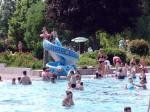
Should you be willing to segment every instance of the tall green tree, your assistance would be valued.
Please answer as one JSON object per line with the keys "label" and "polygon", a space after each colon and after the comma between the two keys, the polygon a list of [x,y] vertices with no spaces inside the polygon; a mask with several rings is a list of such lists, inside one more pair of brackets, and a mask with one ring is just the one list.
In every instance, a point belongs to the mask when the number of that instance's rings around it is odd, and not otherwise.
{"label": "tall green tree", "polygon": [[10,18],[12,15],[12,14],[15,10],[16,1],[14,0],[1,0],[0,3],[0,32],[1,36],[5,37],[6,35],[7,37],[8,29],[8,22]]}
{"label": "tall green tree", "polygon": [[24,38],[24,34],[26,30],[25,27],[24,23],[26,22],[26,15],[28,11],[28,10],[31,6],[41,0],[17,0],[16,3],[16,9],[14,13],[13,14],[13,18],[12,16],[9,22],[9,30],[8,34],[10,39],[16,44],[19,42],[17,41],[21,41],[25,43]]}
{"label": "tall green tree", "polygon": [[142,13],[142,0],[48,0],[47,3],[48,4],[47,17],[58,21],[61,23],[65,24],[68,28],[77,33],[84,35],[92,35],[93,42],[96,43],[95,36],[94,36],[96,31],[100,29],[110,33],[114,33],[123,31],[125,28],[130,27],[134,27],[137,21],[137,19]]}
{"label": "tall green tree", "polygon": [[26,42],[28,46],[28,48],[29,48],[33,49],[38,42],[42,40],[40,39],[39,35],[41,32],[41,28],[44,26],[45,22],[45,6],[46,6],[44,2],[40,1],[38,2],[37,3],[32,5],[32,7],[28,9],[26,16],[26,23],[25,21],[24,26],[26,30],[25,29],[24,39]]}
{"label": "tall green tree", "polygon": [[143,38],[147,40],[150,40],[150,0],[144,0],[144,5],[143,3],[144,9],[144,13],[138,20],[138,22],[134,30],[133,29],[134,36],[141,38]]}

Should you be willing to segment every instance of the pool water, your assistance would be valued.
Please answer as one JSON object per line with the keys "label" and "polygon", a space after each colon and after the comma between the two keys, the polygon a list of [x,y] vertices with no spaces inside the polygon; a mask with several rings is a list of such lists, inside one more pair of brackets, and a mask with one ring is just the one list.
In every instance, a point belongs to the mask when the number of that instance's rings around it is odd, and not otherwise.
{"label": "pool water", "polygon": [[[95,79],[85,78],[83,79],[85,90],[83,91],[73,91],[73,94],[75,105],[69,108],[66,108],[62,106],[62,101],[65,96],[65,91],[67,88],[67,81],[65,80],[58,80],[56,84],[40,81],[33,81],[33,82],[32,86],[13,85],[12,86],[10,81],[4,82],[0,82],[0,112],[122,112],[124,107],[127,106],[131,106],[133,112],[146,112],[148,107],[148,98],[150,93],[150,89],[146,90],[124,90],[126,82],[127,84],[127,79],[125,80],[117,80],[113,78]],[[138,83],[138,77],[134,82]],[[150,87],[150,83],[148,82],[147,86]],[[149,82],[150,78],[150,77],[146,78]]]}

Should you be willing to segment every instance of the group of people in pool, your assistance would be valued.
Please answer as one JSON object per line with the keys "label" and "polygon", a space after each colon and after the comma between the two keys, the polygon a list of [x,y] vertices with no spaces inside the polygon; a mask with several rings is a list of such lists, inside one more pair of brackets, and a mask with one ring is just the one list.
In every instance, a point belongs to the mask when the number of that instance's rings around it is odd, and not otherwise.
{"label": "group of people in pool", "polygon": [[76,74],[75,71],[70,71],[70,73],[67,77],[68,81],[68,88],[66,92],[66,99],[65,97],[62,103],[63,106],[69,107],[73,105],[74,105],[73,96],[73,95],[72,91],[75,90],[82,90],[80,91],[84,90],[83,83],[81,80],[81,76],[78,71]]}
{"label": "group of people in pool", "polygon": [[[78,72],[72,71],[71,70],[67,77],[68,83],[67,89],[66,92],[66,96],[63,101],[62,104],[64,106],[69,107],[73,105],[74,105],[73,96],[73,95],[72,91],[75,90],[82,90],[80,91],[84,90],[83,83],[81,80],[81,76],[79,72],[77,71]],[[48,67],[44,67],[42,73],[41,73],[43,81],[49,81],[53,83],[56,83],[57,75],[54,74],[50,72],[49,68]]]}
{"label": "group of people in pool", "polygon": [[51,73],[48,67],[43,67],[43,70],[41,74],[43,79],[43,81],[51,81],[52,83],[56,83],[57,75],[56,75],[53,73]]}
{"label": "group of people in pool", "polygon": [[[23,77],[19,77],[16,79],[17,78],[12,78],[12,85],[16,85],[18,81],[18,84],[27,85],[31,85],[32,83],[31,79],[30,78],[27,74],[27,71],[23,71]],[[0,77],[0,81],[3,81],[1,75]],[[17,82],[15,81],[18,80]]]}
{"label": "group of people in pool", "polygon": [[[23,77],[19,77],[17,78],[18,80],[18,84],[27,85],[31,85],[32,83],[32,82],[29,76],[27,76],[27,71],[23,71]],[[12,81],[12,85],[16,85],[17,83],[16,82],[16,78],[13,78]]]}
{"label": "group of people in pool", "polygon": [[[128,77],[128,84],[126,85],[126,89],[131,89],[135,88],[139,87],[137,88],[147,89],[146,85],[147,81],[146,78],[146,73],[145,75],[146,70],[145,67],[146,63],[143,57],[140,60],[138,64],[137,61],[135,57],[133,57],[130,61],[129,66],[127,63],[123,63],[120,57],[116,56],[113,57],[113,62],[115,66],[116,70],[115,69],[114,74],[111,74],[111,76],[116,77],[118,79],[125,79],[125,77]],[[110,72],[110,63],[107,59],[107,55],[105,54],[103,50],[100,50],[98,54],[98,58],[97,59],[99,63],[99,67],[97,72],[96,70],[96,78],[101,78],[108,75]],[[133,78],[134,80],[137,76],[136,75],[137,72],[140,72],[139,80],[139,84],[135,84]]]}

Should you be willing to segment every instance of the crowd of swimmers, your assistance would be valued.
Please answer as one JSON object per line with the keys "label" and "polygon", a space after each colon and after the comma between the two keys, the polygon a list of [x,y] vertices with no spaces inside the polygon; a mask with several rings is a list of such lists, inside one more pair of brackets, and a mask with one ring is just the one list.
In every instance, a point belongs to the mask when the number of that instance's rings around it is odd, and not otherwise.
{"label": "crowd of swimmers", "polygon": [[[128,77],[128,82],[125,86],[126,89],[133,89],[137,87],[139,88],[146,89],[148,88],[146,87],[147,81],[145,73],[146,72],[145,67],[146,63],[145,65],[144,57],[143,59],[142,57],[138,65],[134,56],[133,58],[132,58],[129,64],[123,62],[119,56],[115,56],[114,54],[113,60],[113,64],[114,64],[116,69],[113,75],[110,76],[115,77],[118,79],[125,79],[125,77]],[[79,90],[83,92],[84,88],[83,82],[82,82],[80,73],[77,71],[70,71],[69,75],[67,77],[68,83],[66,92],[66,96],[63,100],[62,102],[62,106],[69,107],[73,105],[74,105],[73,96],[73,91]],[[98,54],[97,60],[99,64],[98,69],[96,72],[96,79],[102,78],[106,76],[110,75],[110,71],[111,67],[110,62],[108,59],[107,55],[105,54],[103,50],[100,50]],[[56,83],[57,75],[53,73],[50,72],[49,68],[45,67],[44,67],[42,72],[41,74],[43,81],[49,81],[53,83]],[[53,32],[49,34],[46,28],[47,27],[44,27],[40,36],[40,37],[44,39],[49,40],[52,42],[54,42],[54,37],[57,37],[57,32],[53,31]],[[31,85],[32,83],[32,82],[26,71],[23,71],[23,77],[19,77],[17,78],[18,82],[18,84],[27,85]],[[135,78],[137,78],[136,74],[138,70],[139,72],[140,70],[139,81],[140,79],[139,84],[135,84],[134,81]],[[131,107],[125,107],[124,110],[124,112],[131,112]],[[16,85],[16,78],[13,78],[12,81],[12,85]],[[0,76],[0,81],[2,81],[2,79]]]}
{"label": "crowd of swimmers", "polygon": [[[112,73],[110,73],[110,68],[111,66],[109,60],[107,60],[107,56],[104,52],[103,50],[100,50],[98,54],[97,60],[99,64],[98,70],[96,72],[96,78],[100,78],[108,76],[116,77],[118,79],[125,79],[127,76],[128,80],[128,83],[125,88],[128,89],[138,88],[147,89],[146,84],[147,83],[146,76],[146,68],[145,70],[146,63],[143,57],[140,60],[138,64],[135,57],[134,57],[131,59],[129,64],[125,63],[123,63],[123,62],[119,56],[114,56],[113,58],[113,62],[115,66],[116,70]],[[134,79],[137,78],[136,73],[138,72],[140,73],[139,78],[139,84],[136,84],[134,83]]]}
{"label": "crowd of swimmers", "polygon": [[[23,85],[31,85],[32,83],[31,78],[27,75],[27,71],[24,71],[22,72],[23,76],[22,77],[14,78],[12,78],[12,85],[20,84]],[[0,81],[2,81],[2,77],[0,75]],[[17,80],[17,81],[16,82],[16,80]]]}
{"label": "crowd of swimmers", "polygon": [[[83,82],[81,80],[81,76],[79,72],[77,71],[70,71],[70,72],[67,77],[68,83],[67,85],[66,96],[62,102],[62,105],[67,107],[71,107],[69,106],[74,105],[73,96],[73,91],[76,90],[80,90],[80,91],[84,90]],[[54,75],[56,74],[50,72],[49,68],[45,67],[44,66],[42,73],[41,73],[43,81],[50,81],[52,83],[56,83],[57,75]]]}

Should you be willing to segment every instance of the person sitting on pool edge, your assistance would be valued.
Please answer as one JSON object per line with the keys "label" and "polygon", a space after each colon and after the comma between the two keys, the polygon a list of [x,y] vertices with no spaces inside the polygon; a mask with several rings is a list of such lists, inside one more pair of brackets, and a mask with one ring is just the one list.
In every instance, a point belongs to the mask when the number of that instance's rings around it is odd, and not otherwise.
{"label": "person sitting on pool edge", "polygon": [[29,76],[27,76],[27,72],[25,71],[23,71],[23,77],[21,79],[21,84],[24,85],[31,85],[32,84],[31,80]]}
{"label": "person sitting on pool edge", "polygon": [[131,109],[131,107],[125,107],[124,110],[124,112],[132,112]]}
{"label": "person sitting on pool edge", "polygon": [[73,105],[74,105],[73,97],[73,93],[70,91],[66,91],[66,98],[63,100],[62,105],[62,106],[69,107]]}

